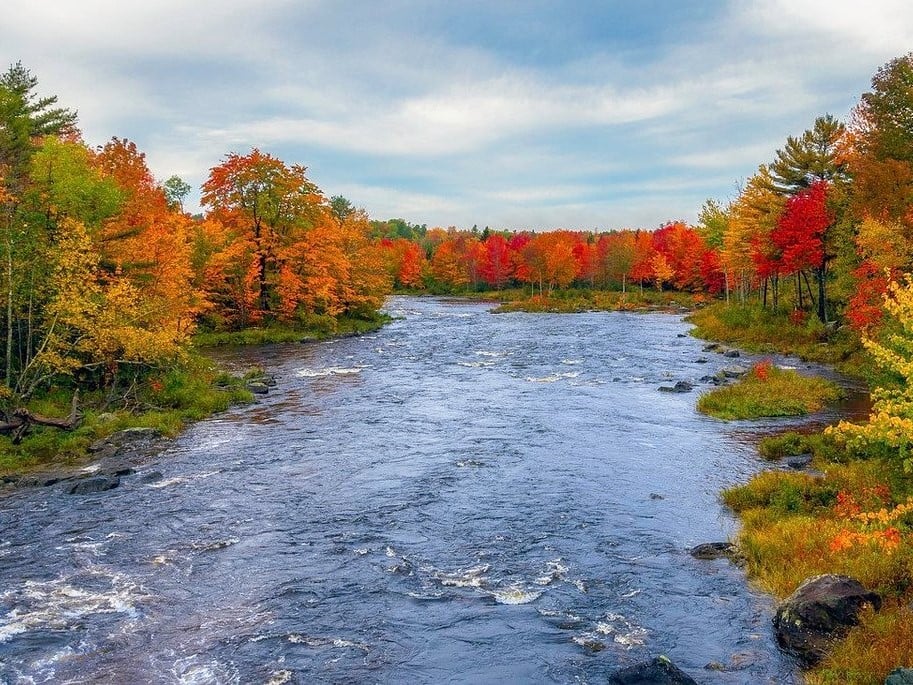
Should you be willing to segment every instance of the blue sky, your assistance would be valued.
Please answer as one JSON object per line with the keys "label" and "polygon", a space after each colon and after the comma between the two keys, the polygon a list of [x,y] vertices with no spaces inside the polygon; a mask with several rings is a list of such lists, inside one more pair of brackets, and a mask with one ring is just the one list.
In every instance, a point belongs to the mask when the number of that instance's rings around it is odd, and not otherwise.
{"label": "blue sky", "polygon": [[673,218],[694,221],[705,199],[732,200],[739,184],[792,135],[799,134],[825,112],[845,119],[878,66],[913,49],[913,4],[906,0],[630,1],[577,2],[517,1],[462,2],[277,0],[159,0],[141,3],[122,0],[5,0],[0,29],[0,62],[22,61],[40,80],[40,92],[57,94],[62,104],[78,109],[85,140],[95,146],[114,136],[135,140],[160,180],[176,173],[196,187],[189,208],[196,208],[196,189],[225,154],[257,147],[289,162],[301,163],[328,196],[342,194],[377,218],[401,217],[416,223],[520,229],[656,227]]}

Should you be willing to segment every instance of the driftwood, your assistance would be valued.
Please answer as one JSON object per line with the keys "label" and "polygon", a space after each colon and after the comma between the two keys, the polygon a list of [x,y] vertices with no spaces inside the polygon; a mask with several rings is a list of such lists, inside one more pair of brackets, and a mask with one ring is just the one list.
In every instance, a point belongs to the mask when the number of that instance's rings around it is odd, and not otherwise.
{"label": "driftwood", "polygon": [[11,433],[13,443],[18,444],[32,425],[38,425],[47,426],[69,431],[77,426],[81,418],[77,409],[78,397],[78,390],[74,393],[71,403],[71,410],[69,416],[63,419],[43,416],[29,411],[28,409],[22,408],[15,410],[7,421],[0,423],[0,433]]}

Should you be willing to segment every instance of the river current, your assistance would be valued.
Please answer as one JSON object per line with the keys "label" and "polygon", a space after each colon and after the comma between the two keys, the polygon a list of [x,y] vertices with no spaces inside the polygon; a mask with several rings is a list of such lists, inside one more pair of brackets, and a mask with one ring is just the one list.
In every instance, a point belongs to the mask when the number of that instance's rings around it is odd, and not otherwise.
{"label": "river current", "polygon": [[[0,497],[0,683],[599,683],[618,668],[664,653],[701,683],[794,683],[795,664],[776,649],[770,628],[774,600],[751,588],[742,571],[725,561],[695,561],[686,550],[697,543],[726,539],[737,527],[717,493],[764,467],[747,437],[763,426],[746,423],[727,424],[696,413],[696,394],[659,393],[658,386],[711,374],[732,360],[703,352],[679,315],[594,312],[576,315],[490,314],[490,304],[393,297],[386,308],[397,320],[375,334],[320,343],[219,351],[220,361],[237,367],[259,363],[279,384],[258,402],[197,423],[109,492],[78,496],[54,487],[15,490]],[[159,481],[143,482],[150,471],[161,471]]]}

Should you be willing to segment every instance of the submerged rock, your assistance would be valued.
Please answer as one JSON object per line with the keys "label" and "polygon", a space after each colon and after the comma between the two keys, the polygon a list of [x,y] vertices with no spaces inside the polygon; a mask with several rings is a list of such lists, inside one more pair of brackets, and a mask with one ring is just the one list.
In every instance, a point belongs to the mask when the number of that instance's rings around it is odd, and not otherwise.
{"label": "submerged rock", "polygon": [[684,381],[678,381],[672,386],[660,386],[659,390],[663,392],[681,393],[685,393],[689,392],[693,390],[693,386],[691,383]]}
{"label": "submerged rock", "polygon": [[163,475],[160,471],[154,470],[140,474],[139,482],[143,484],[147,484],[157,482],[163,478]]}
{"label": "submerged rock", "polygon": [[119,487],[120,483],[120,478],[115,475],[103,475],[79,480],[67,490],[68,494],[77,494],[75,495],[89,494],[102,492]]}
{"label": "submerged rock", "polygon": [[689,554],[696,559],[705,560],[712,560],[724,558],[734,561],[741,561],[743,557],[738,547],[730,542],[711,542],[697,545],[689,550]]}
{"label": "submerged rock", "polygon": [[260,381],[247,382],[246,386],[247,390],[255,394],[259,394],[263,395],[268,394],[269,390],[269,386],[265,383]]}
{"label": "submerged rock", "polygon": [[666,656],[659,656],[648,662],[643,662],[616,672],[610,676],[609,683],[616,685],[697,685],[697,682],[676,666]]}
{"label": "submerged rock", "polygon": [[808,578],[785,600],[778,606],[773,622],[778,645],[808,664],[815,664],[823,658],[829,645],[835,640],[843,637],[848,628],[858,624],[858,614],[862,609],[870,606],[877,610],[881,607],[881,599],[878,594],[869,591],[857,580],[848,576],[828,574]]}

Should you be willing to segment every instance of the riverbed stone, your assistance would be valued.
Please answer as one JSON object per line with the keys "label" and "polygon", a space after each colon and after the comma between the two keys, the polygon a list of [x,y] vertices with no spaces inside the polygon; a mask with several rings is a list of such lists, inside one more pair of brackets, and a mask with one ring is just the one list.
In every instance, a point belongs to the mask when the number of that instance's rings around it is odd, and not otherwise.
{"label": "riverbed stone", "polygon": [[742,554],[737,546],[729,542],[710,542],[700,544],[690,549],[689,554],[696,559],[705,560],[714,560],[724,558],[734,561],[740,561],[742,558]]}
{"label": "riverbed stone", "polygon": [[722,346],[718,343],[709,343],[702,348],[702,351],[707,352],[716,352],[721,350]]}
{"label": "riverbed stone", "polygon": [[913,685],[913,668],[905,668],[901,667],[892,671],[886,678],[884,685]]}
{"label": "riverbed stone", "polygon": [[822,659],[831,643],[844,636],[849,627],[857,625],[859,612],[866,607],[880,609],[881,599],[878,594],[867,590],[858,580],[844,575],[826,574],[808,578],[785,600],[778,606],[773,622],[778,644],[786,651],[796,656],[806,664],[813,665]]}
{"label": "riverbed stone", "polygon": [[697,682],[676,666],[666,656],[658,656],[652,660],[643,662],[617,671],[610,676],[609,683],[613,685],[697,685]]}
{"label": "riverbed stone", "polygon": [[687,393],[692,391],[694,386],[690,383],[686,381],[678,381],[672,386],[660,386],[659,390],[663,392],[678,393]]}
{"label": "riverbed stone", "polygon": [[115,475],[104,475],[82,479],[78,481],[67,489],[68,494],[75,495],[92,494],[107,491],[119,487],[120,483],[120,478]]}
{"label": "riverbed stone", "polygon": [[738,378],[747,374],[749,370],[745,367],[740,365],[735,364],[724,367],[720,370],[719,374],[726,378]]}
{"label": "riverbed stone", "polygon": [[735,349],[728,349],[723,352],[723,356],[729,358],[737,358],[741,356],[740,351]]}
{"label": "riverbed stone", "polygon": [[69,477],[63,474],[50,472],[51,473],[34,473],[21,476],[16,482],[16,487],[48,487],[66,480]]}
{"label": "riverbed stone", "polygon": [[140,475],[139,482],[142,484],[148,484],[153,483],[159,481],[163,478],[163,474],[160,471],[154,470],[153,471],[145,472]]}
{"label": "riverbed stone", "polygon": [[263,395],[268,394],[269,390],[269,386],[261,381],[254,381],[246,383],[246,389],[255,394]]}

